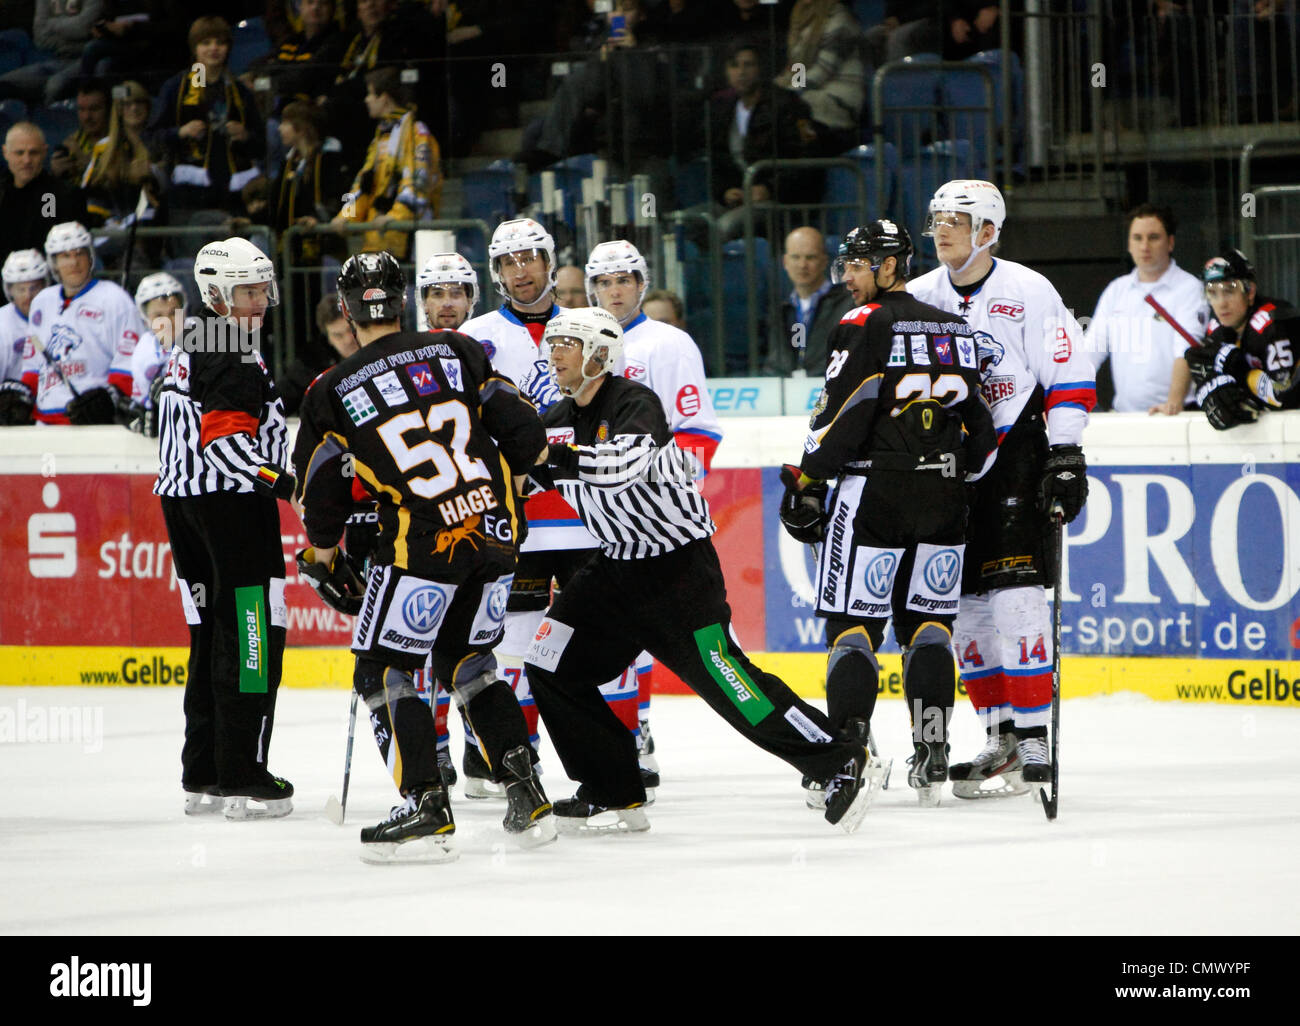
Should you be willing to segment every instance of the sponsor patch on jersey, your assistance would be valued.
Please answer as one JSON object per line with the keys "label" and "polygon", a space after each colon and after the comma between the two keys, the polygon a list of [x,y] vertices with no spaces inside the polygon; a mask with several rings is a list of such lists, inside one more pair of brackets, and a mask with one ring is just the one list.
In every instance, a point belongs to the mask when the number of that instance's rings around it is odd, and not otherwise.
{"label": "sponsor patch on jersey", "polygon": [[912,334],[910,338],[910,352],[912,364],[919,366],[929,366],[931,362],[927,342],[927,337],[923,334]]}
{"label": "sponsor patch on jersey", "polygon": [[957,352],[958,364],[963,367],[972,368],[976,367],[976,350],[974,338],[964,336],[956,336],[955,341]]}
{"label": "sponsor patch on jersey", "polygon": [[796,707],[791,706],[785,714],[785,719],[808,740],[817,743],[826,743],[834,740],[820,728]]}
{"label": "sponsor patch on jersey", "polygon": [[395,371],[389,371],[374,378],[373,382],[378,389],[381,397],[389,407],[404,405],[410,401],[408,396]]}
{"label": "sponsor patch on jersey", "polygon": [[422,362],[409,365],[405,369],[418,393],[423,396],[431,395],[440,391],[440,387],[427,362]]}
{"label": "sponsor patch on jersey", "polygon": [[462,392],[464,389],[461,362],[457,359],[440,359],[440,363],[449,386],[453,391]]}
{"label": "sponsor patch on jersey", "polygon": [[542,620],[529,646],[525,661],[551,671],[555,671],[569,642],[573,635],[573,628],[561,622],[547,617]]}
{"label": "sponsor patch on jersey", "polygon": [[81,307],[78,311],[78,316],[89,320],[97,322],[102,320],[104,316],[103,312],[95,308],[85,307]]}
{"label": "sponsor patch on jersey", "polygon": [[1052,360],[1057,363],[1067,363],[1072,354],[1072,343],[1064,326],[1056,327]]}
{"label": "sponsor patch on jersey", "polygon": [[759,688],[733,653],[720,624],[714,624],[694,631],[694,637],[702,663],[715,682],[748,723],[755,726],[775,710],[773,703]]}
{"label": "sponsor patch on jersey", "polygon": [[896,574],[905,550],[900,548],[881,548],[869,546],[854,546],[853,567],[850,579],[848,612],[865,617],[888,617],[891,612],[891,598]]}
{"label": "sponsor patch on jersey", "polygon": [[489,340],[481,340],[480,343],[489,361],[493,360],[496,352],[496,348],[493,342]]}
{"label": "sponsor patch on jersey", "polygon": [[470,631],[470,645],[492,644],[501,635],[513,574],[509,574],[499,578],[491,584],[485,586]]}
{"label": "sponsor patch on jersey", "polygon": [[553,427],[547,428],[547,439],[548,445],[567,445],[573,443],[576,437],[574,427]]}
{"label": "sponsor patch on jersey", "polygon": [[917,546],[906,606],[910,610],[941,615],[955,615],[957,611],[965,545],[943,546],[922,543]]}
{"label": "sponsor patch on jersey", "polygon": [[906,365],[907,359],[906,341],[903,335],[899,334],[895,334],[892,338],[891,349],[887,365],[893,367]]}
{"label": "sponsor patch on jersey", "polygon": [[689,384],[682,387],[679,391],[676,398],[676,409],[684,416],[693,416],[699,413],[701,406],[700,390],[694,384]]}
{"label": "sponsor patch on jersey", "polygon": [[947,365],[953,365],[952,340],[950,336],[936,336],[934,342],[934,347],[936,355],[940,364]]}
{"label": "sponsor patch on jersey", "polygon": [[1272,316],[1273,306],[1269,305],[1258,310],[1250,319],[1250,327],[1257,332],[1261,332],[1266,325],[1272,320]]}
{"label": "sponsor patch on jersey", "polygon": [[38,326],[42,323],[43,312],[39,309],[31,313],[31,322],[34,326]]}
{"label": "sponsor patch on jersey", "polygon": [[1014,376],[992,376],[982,383],[981,389],[987,403],[992,406],[999,402],[1012,398],[1016,393],[1016,384]]}
{"label": "sponsor patch on jersey", "polygon": [[989,300],[988,312],[990,316],[998,316],[1005,317],[1014,321],[1023,321],[1025,308],[1023,303],[1015,300],[1003,298],[994,298]]}
{"label": "sponsor patch on jersey", "polygon": [[378,415],[378,411],[362,386],[344,395],[342,400],[345,410],[354,423],[359,426]]}
{"label": "sponsor patch on jersey", "polygon": [[647,368],[641,364],[628,364],[623,375],[627,378],[634,380],[643,380],[647,375]]}
{"label": "sponsor patch on jersey", "polygon": [[601,421],[596,431],[596,440],[601,443],[609,440],[610,429],[608,421]]}
{"label": "sponsor patch on jersey", "polygon": [[873,311],[880,308],[880,304],[868,304],[851,309],[845,313],[841,319],[841,323],[851,323],[863,325]]}

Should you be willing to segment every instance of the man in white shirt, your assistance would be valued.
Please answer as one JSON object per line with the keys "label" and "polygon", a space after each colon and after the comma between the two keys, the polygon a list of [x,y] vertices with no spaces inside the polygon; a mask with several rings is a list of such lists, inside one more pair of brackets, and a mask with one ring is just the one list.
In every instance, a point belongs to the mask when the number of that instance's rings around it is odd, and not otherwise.
{"label": "man in white shirt", "polygon": [[1085,349],[1097,369],[1109,355],[1115,388],[1114,411],[1177,415],[1190,398],[1190,371],[1182,355],[1190,342],[1170,322],[1170,318],[1199,341],[1204,335],[1209,312],[1199,279],[1178,267],[1172,256],[1175,240],[1176,221],[1171,209],[1143,203],[1127,214],[1127,246],[1135,270],[1111,282],[1101,294],[1085,339]]}

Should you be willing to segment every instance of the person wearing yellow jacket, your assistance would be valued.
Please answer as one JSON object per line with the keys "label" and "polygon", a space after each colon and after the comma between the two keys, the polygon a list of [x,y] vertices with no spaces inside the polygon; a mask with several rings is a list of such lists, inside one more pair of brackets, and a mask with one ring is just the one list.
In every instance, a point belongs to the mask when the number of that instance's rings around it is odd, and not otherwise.
{"label": "person wearing yellow jacket", "polygon": [[[383,67],[367,73],[366,106],[371,117],[378,123],[367,156],[334,224],[431,219],[438,215],[442,185],[439,145],[423,122],[418,120],[414,106],[407,103],[406,89],[401,85],[399,68]],[[362,249],[368,252],[389,251],[402,260],[406,255],[410,239],[405,231],[367,231]]]}

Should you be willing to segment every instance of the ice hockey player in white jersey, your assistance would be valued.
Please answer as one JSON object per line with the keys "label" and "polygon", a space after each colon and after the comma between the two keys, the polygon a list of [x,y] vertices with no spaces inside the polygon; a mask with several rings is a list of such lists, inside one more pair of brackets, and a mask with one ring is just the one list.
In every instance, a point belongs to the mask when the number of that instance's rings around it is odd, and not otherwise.
{"label": "ice hockey player in white jersey", "polygon": [[[601,243],[592,250],[584,271],[588,302],[616,316],[623,330],[624,350],[615,373],[651,388],[658,396],[676,444],[692,458],[698,479],[706,474],[723,433],[706,386],[704,365],[698,346],[687,333],[671,325],[647,317],[641,307],[649,285],[649,269],[643,256],[632,242],[620,239]],[[653,774],[659,771],[648,717],[651,695],[649,683],[652,660],[643,652],[636,663],[636,716],[621,707],[630,702],[624,685],[614,682],[602,689],[613,708],[637,735],[641,764]]]}
{"label": "ice hockey player in white jersey", "polygon": [[29,319],[29,313],[36,295],[49,285],[48,266],[38,250],[16,250],[8,255],[0,272],[6,304],[0,308],[0,427],[31,424],[34,405],[34,392],[22,379],[23,354],[26,349],[35,349],[29,339],[33,332]]}
{"label": "ice hockey player in white jersey", "polygon": [[478,277],[473,267],[465,257],[455,252],[433,254],[417,274],[417,289],[428,330],[459,330],[472,315],[479,297]]}
{"label": "ice hockey player in white jersey", "polygon": [[45,253],[58,284],[44,289],[33,302],[29,317],[33,330],[31,352],[24,352],[24,380],[36,395],[35,417],[38,422],[54,424],[110,424],[131,393],[131,356],[146,326],[130,295],[115,283],[95,278],[93,240],[85,227],[75,221],[55,225],[46,237]]}
{"label": "ice hockey player in white jersey", "polygon": [[1052,692],[1052,634],[1044,586],[1050,579],[1049,510],[1059,502],[1066,524],[1076,517],[1087,497],[1086,464],[1081,446],[1082,433],[1095,402],[1095,372],[1081,344],[1081,329],[1044,275],[991,253],[1007,215],[1003,197],[991,182],[958,179],[942,185],[930,202],[925,235],[933,236],[940,267],[908,283],[908,291],[922,301],[961,315],[975,332],[984,394],[992,410],[1000,451],[993,469],[977,483],[972,503],[960,609],[953,633],[961,678],[989,737],[985,748],[972,761],[949,766],[954,796],[967,798],[1021,794],[1051,779],[1047,740]]}
{"label": "ice hockey player in white jersey", "polygon": [[167,356],[187,329],[185,289],[178,280],[166,272],[157,272],[142,279],[136,290],[135,303],[148,327],[136,346],[131,359],[132,390],[129,404],[119,412],[119,421],[134,432],[157,438],[157,393],[162,387]]}

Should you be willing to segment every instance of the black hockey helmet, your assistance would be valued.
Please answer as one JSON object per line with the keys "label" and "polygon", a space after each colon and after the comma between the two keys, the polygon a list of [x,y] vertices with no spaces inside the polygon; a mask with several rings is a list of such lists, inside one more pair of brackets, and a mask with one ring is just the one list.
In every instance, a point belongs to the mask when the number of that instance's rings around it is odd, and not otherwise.
{"label": "black hockey helmet", "polygon": [[1201,273],[1202,284],[1209,284],[1215,282],[1237,280],[1244,282],[1256,282],[1256,270],[1242,252],[1234,248],[1224,247],[1219,254],[1206,262]]}
{"label": "black hockey helmet", "polygon": [[913,246],[907,230],[888,219],[880,219],[852,229],[844,238],[839,248],[834,267],[835,280],[841,280],[844,262],[851,259],[865,259],[877,266],[887,257],[896,256],[898,264],[898,277],[905,279],[908,275]]}
{"label": "black hockey helmet", "polygon": [[349,321],[362,324],[400,319],[405,305],[406,283],[405,275],[395,257],[387,252],[356,254],[348,259],[341,268],[337,281],[337,288],[342,312]]}

